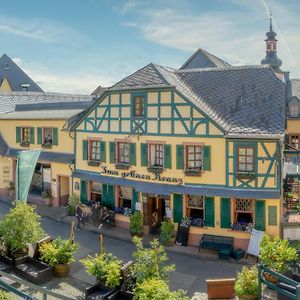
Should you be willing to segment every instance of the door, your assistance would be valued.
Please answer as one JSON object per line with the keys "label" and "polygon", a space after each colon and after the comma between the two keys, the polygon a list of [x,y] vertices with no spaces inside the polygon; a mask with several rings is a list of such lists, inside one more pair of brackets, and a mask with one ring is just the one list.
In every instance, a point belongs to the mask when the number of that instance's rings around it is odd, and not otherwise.
{"label": "door", "polygon": [[81,198],[80,196],[81,200],[81,204],[82,203],[86,204],[87,202],[87,184],[85,180],[81,180],[81,186],[80,190],[81,194],[80,192]]}
{"label": "door", "polygon": [[59,176],[59,205],[61,206],[65,206],[68,204],[69,192],[69,177],[65,176]]}

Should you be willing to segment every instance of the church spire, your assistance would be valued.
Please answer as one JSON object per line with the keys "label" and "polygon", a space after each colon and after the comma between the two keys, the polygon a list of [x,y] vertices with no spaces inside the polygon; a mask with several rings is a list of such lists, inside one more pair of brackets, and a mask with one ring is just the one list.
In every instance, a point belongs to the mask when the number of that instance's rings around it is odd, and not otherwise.
{"label": "church spire", "polygon": [[273,31],[272,26],[272,13],[270,13],[270,31],[266,33],[267,38],[265,39],[266,45],[266,54],[265,58],[261,61],[261,64],[265,64],[269,65],[276,71],[280,70],[280,66],[282,65],[282,61],[277,57],[277,41],[279,41],[275,38],[277,33]]}

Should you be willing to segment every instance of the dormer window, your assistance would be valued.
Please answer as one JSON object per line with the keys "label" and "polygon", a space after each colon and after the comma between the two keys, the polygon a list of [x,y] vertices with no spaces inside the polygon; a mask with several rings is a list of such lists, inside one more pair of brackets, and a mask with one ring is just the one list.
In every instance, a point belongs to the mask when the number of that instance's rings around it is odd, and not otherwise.
{"label": "dormer window", "polygon": [[291,117],[298,117],[300,113],[300,107],[298,103],[291,103],[289,106],[289,113]]}
{"label": "dormer window", "polygon": [[21,84],[22,91],[23,91],[27,92],[29,88],[30,85],[28,84]]}

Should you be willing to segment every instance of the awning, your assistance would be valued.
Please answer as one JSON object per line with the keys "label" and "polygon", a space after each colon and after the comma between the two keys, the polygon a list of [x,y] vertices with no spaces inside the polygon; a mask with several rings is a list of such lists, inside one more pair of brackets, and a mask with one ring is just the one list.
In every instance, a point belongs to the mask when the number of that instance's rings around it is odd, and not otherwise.
{"label": "awning", "polygon": [[123,186],[127,186],[131,187],[140,192],[147,193],[162,195],[169,195],[172,193],[185,194],[196,195],[215,196],[228,197],[243,198],[266,199],[280,199],[280,190],[276,190],[272,189],[268,190],[248,189],[238,189],[226,187],[218,187],[184,184],[186,185],[177,185],[171,184],[157,183],[135,180],[126,179],[126,178],[103,175],[96,173],[85,171],[75,170],[72,175],[73,177],[78,178],[85,180],[100,182],[104,184],[118,185]]}

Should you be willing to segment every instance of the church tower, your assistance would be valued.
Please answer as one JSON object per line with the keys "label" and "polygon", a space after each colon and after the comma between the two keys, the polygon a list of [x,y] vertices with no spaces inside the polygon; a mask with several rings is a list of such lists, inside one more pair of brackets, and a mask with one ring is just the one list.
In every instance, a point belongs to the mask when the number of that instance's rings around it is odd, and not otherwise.
{"label": "church tower", "polygon": [[265,58],[261,61],[261,64],[266,65],[270,65],[273,69],[276,72],[280,72],[280,66],[282,65],[282,61],[277,57],[277,44],[276,33],[273,31],[272,26],[272,16],[270,13],[270,28],[269,32],[266,33],[267,38],[265,39],[266,45],[266,54]]}

